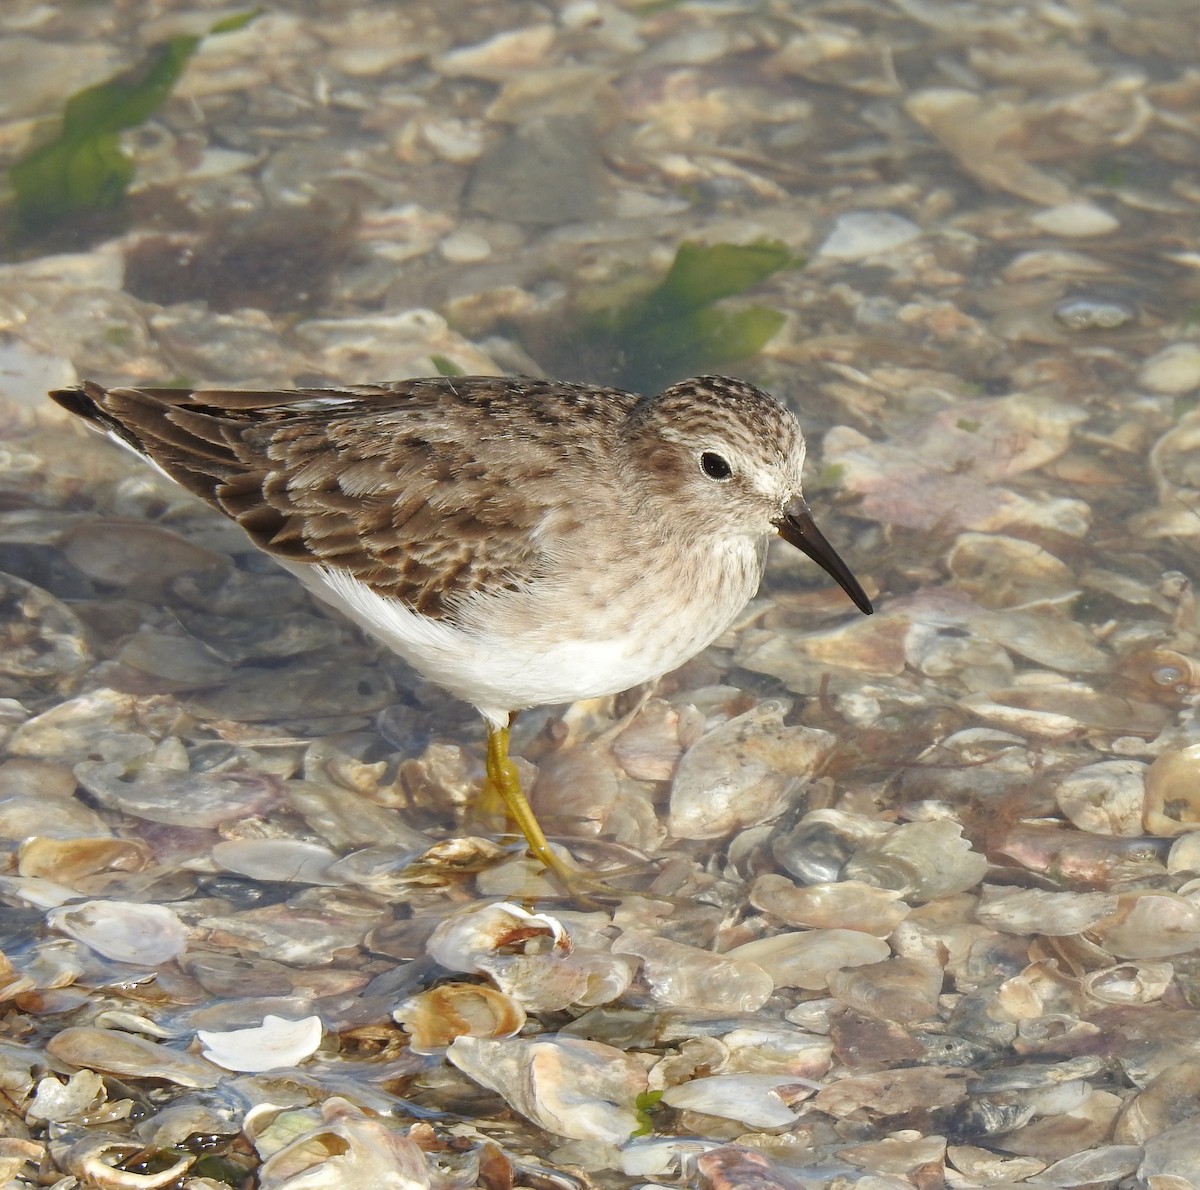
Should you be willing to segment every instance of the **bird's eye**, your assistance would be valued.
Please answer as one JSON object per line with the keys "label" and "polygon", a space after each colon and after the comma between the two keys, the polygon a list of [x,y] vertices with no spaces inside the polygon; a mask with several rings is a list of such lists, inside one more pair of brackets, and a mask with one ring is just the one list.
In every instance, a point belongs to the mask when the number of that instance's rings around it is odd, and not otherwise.
{"label": "bird's eye", "polygon": [[720,454],[710,451],[704,451],[700,457],[700,467],[706,476],[714,480],[723,480],[730,477],[732,469],[728,461]]}

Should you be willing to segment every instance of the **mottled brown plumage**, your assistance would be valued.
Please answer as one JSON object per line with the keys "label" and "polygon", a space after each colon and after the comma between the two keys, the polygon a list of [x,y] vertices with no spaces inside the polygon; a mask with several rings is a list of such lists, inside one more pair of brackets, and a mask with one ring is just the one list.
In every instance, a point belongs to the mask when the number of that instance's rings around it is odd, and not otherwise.
{"label": "mottled brown plumage", "polygon": [[477,377],[422,379],[340,389],[266,393],[83,386],[51,394],[58,403],[131,448],[232,520],[315,592],[411,662],[419,671],[479,708],[489,725],[488,772],[539,857],[564,875],[524,799],[507,754],[507,721],[513,709],[617,692],[673,669],[720,635],[760,585],[769,538],[776,533],[824,566],[865,613],[872,609],[864,592],[813,522],[800,491],[805,442],[793,415],[750,384],[721,377],[695,377],[648,398],[612,389],[529,379]]}
{"label": "mottled brown plumage", "polygon": [[288,562],[328,564],[347,571],[379,595],[395,598],[426,616],[442,619],[457,600],[536,571],[540,565],[530,531],[562,502],[558,476],[588,462],[613,437],[638,398],[618,390],[543,381],[476,377],[422,379],[341,389],[258,393],[218,390],[103,388],[92,383],[51,394],[60,404],[120,438],[206,502],[235,520],[261,549]]}

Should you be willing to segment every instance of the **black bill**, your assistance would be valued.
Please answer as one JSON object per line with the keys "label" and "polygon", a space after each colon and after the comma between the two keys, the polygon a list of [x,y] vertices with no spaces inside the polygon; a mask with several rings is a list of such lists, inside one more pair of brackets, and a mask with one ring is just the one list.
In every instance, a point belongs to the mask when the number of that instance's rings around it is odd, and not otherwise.
{"label": "black bill", "polygon": [[780,536],[790,544],[799,549],[820,566],[836,581],[864,614],[872,614],[873,607],[869,598],[850,570],[815,524],[807,504],[800,498],[790,503],[784,515],[776,524]]}

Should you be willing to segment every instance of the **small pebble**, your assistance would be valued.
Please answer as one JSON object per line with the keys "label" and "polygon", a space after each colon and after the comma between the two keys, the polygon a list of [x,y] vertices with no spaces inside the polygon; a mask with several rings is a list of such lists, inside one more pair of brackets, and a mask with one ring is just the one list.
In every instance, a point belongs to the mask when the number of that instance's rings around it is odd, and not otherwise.
{"label": "small pebble", "polygon": [[1109,234],[1119,228],[1119,220],[1108,212],[1089,203],[1079,202],[1047,208],[1033,215],[1030,221],[1039,229],[1050,234],[1068,237],[1089,237]]}
{"label": "small pebble", "polygon": [[1054,316],[1067,330],[1076,331],[1106,330],[1115,329],[1132,321],[1136,316],[1135,310],[1125,303],[1085,297],[1077,297],[1059,303],[1054,310]]}
{"label": "small pebble", "polygon": [[847,261],[855,261],[878,255],[916,239],[921,235],[921,230],[916,224],[904,217],[888,211],[857,211],[842,215],[836,221],[832,231],[817,251],[818,258]]}
{"label": "small pebble", "polygon": [[1139,373],[1139,383],[1154,392],[1179,395],[1189,392],[1200,386],[1200,344],[1192,342],[1179,342],[1162,349],[1145,361]]}
{"label": "small pebble", "polygon": [[491,245],[483,236],[467,231],[456,231],[443,238],[439,245],[439,250],[444,258],[451,263],[474,263],[488,258],[492,251]]}

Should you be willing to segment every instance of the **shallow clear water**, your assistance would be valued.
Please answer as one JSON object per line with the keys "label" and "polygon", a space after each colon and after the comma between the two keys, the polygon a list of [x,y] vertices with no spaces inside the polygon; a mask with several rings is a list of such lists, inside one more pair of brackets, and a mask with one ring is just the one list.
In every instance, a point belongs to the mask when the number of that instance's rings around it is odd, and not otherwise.
{"label": "shallow clear water", "polygon": [[[0,831],[6,1110],[0,1168],[20,1186],[51,1168],[117,1185],[114,1163],[197,1189],[255,1176],[263,1186],[392,1184],[552,1176],[600,1183],[871,1185],[1200,1185],[1196,975],[1200,950],[1196,551],[1199,529],[1200,17],[1190,0],[1135,3],[556,4],[272,4],[242,28],[211,32],[232,10],[161,3],[73,6],[11,0],[0,15],[0,160],[10,184],[0,291]],[[570,907],[471,806],[483,767],[477,718],[316,605],[230,526],[128,455],[77,431],[43,394],[70,383],[290,388],[457,372],[530,374],[639,388],[714,369],[754,380],[798,412],[809,439],[808,497],[818,521],[877,601],[867,620],[793,550],[774,555],[766,587],[729,634],[638,704],[635,696],[528,713],[513,737],[542,820],[582,864],[633,867],[620,906]],[[200,1057],[207,1034],[260,1025],[268,1015],[302,1023],[274,1069],[228,1072]],[[121,75],[145,112],[73,122],[59,155],[43,156],[69,96]],[[759,246],[749,256],[722,248],[716,276],[660,289],[682,244]],[[156,106],[141,91],[168,41],[181,69]],[[503,896],[555,916],[531,925],[481,908]]]}

